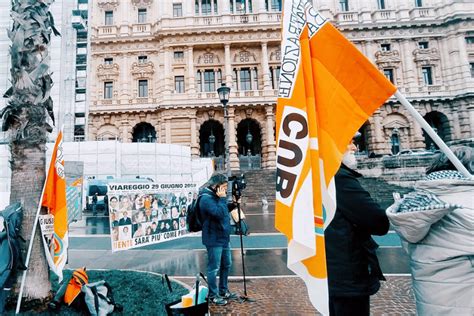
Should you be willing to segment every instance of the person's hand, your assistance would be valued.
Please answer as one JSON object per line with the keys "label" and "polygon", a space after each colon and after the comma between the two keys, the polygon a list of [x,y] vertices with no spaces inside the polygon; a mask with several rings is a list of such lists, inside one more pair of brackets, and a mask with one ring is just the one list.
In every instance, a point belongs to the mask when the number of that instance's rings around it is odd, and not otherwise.
{"label": "person's hand", "polygon": [[216,195],[221,198],[224,197],[226,197],[227,193],[225,188],[223,187],[225,186],[218,186],[217,188]]}

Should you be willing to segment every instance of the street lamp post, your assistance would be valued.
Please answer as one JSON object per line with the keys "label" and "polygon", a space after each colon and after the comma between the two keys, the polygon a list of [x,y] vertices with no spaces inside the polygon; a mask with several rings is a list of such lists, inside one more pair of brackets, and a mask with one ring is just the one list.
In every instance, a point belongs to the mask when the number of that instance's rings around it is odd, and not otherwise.
{"label": "street lamp post", "polygon": [[221,88],[220,86],[217,90],[221,104],[222,103],[224,110],[224,118],[225,140],[225,166],[227,177],[231,177],[230,160],[229,141],[230,133],[229,134],[228,111],[227,104],[229,101],[230,92],[231,88],[227,87],[225,83],[222,83]]}

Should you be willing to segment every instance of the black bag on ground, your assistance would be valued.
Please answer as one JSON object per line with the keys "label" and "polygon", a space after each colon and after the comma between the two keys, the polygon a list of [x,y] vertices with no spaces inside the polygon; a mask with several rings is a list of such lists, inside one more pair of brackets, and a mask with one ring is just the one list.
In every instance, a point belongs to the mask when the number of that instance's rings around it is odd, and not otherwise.
{"label": "black bag on ground", "polygon": [[12,282],[16,274],[17,270],[25,270],[24,260],[21,256],[20,245],[20,239],[24,241],[24,239],[19,234],[21,226],[23,214],[23,211],[20,203],[15,203],[10,205],[2,211],[0,213],[0,314],[4,313],[5,302],[12,285]]}
{"label": "black bag on ground", "polygon": [[82,293],[86,296],[84,298],[91,316],[100,316],[107,315],[115,311],[122,311],[123,307],[119,304],[116,304],[113,295],[112,289],[106,281],[102,280],[97,282],[86,284],[81,288]]}

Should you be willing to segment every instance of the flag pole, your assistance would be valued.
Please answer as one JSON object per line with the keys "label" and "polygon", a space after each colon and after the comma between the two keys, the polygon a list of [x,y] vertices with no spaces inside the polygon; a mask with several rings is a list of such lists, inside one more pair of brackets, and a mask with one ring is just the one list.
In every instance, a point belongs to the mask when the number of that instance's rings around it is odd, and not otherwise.
{"label": "flag pole", "polygon": [[45,189],[47,180],[47,175],[46,177],[39,202],[39,205],[36,214],[34,222],[30,240],[27,255],[25,262],[25,266],[26,268],[23,272],[21,283],[20,290],[18,298],[17,303],[15,314],[19,314],[22,298],[24,288],[24,284],[26,279],[26,275],[29,265],[30,258],[32,250],[33,242],[37,227],[37,225],[42,205],[42,202]]}
{"label": "flag pole", "polygon": [[397,90],[394,95],[407,110],[412,114],[415,119],[421,126],[436,144],[440,149],[448,158],[458,170],[460,172],[469,179],[474,179],[474,178],[460,161],[454,154],[452,151],[437,134],[433,129],[419,113],[399,90]]}

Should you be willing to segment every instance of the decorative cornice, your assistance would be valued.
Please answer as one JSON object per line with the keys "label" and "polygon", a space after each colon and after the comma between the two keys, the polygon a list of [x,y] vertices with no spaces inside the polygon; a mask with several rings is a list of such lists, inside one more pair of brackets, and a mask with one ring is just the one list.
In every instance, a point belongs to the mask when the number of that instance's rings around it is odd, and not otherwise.
{"label": "decorative cornice", "polygon": [[147,62],[141,63],[135,62],[133,63],[131,68],[131,72],[134,78],[150,78],[153,76],[154,72],[154,66],[153,62],[149,61]]}
{"label": "decorative cornice", "polygon": [[440,59],[439,53],[437,48],[431,48],[427,49],[415,49],[413,52],[414,57],[414,61],[417,63],[428,64],[432,62],[437,61]]}
{"label": "decorative cornice", "polygon": [[98,7],[102,9],[103,10],[114,10],[120,3],[120,1],[118,0],[98,0],[98,4],[97,2]]}
{"label": "decorative cornice", "polygon": [[106,80],[117,79],[120,73],[119,70],[119,65],[115,63],[113,64],[100,64],[97,68],[97,77],[101,80]]}
{"label": "decorative cornice", "polygon": [[377,51],[375,54],[376,60],[375,62],[379,68],[393,67],[397,67],[400,62],[401,62],[400,55],[398,50],[393,50],[389,51]]}
{"label": "decorative cornice", "polygon": [[132,5],[139,8],[150,7],[153,1],[154,0],[131,0]]}

